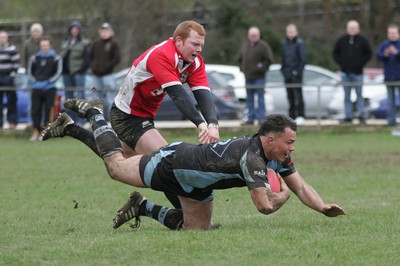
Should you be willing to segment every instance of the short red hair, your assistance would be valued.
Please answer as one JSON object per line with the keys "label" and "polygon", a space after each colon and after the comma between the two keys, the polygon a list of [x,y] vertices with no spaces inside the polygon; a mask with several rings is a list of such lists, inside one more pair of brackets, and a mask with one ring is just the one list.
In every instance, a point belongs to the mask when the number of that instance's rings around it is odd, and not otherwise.
{"label": "short red hair", "polygon": [[180,36],[183,41],[184,41],[188,38],[191,31],[192,30],[196,31],[200,36],[205,36],[206,34],[204,27],[200,24],[194,21],[185,21],[181,23],[180,23],[176,28],[173,35],[173,40],[175,41],[177,36]]}

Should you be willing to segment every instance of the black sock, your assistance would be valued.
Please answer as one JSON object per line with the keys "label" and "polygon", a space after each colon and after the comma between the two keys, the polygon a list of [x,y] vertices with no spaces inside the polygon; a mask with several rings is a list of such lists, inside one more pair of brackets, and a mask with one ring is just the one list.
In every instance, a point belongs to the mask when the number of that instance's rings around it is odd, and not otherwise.
{"label": "black sock", "polygon": [[144,215],[150,217],[159,222],[170,229],[175,230],[181,230],[183,223],[183,214],[182,210],[178,209],[172,209],[167,207],[159,206],[161,205],[156,205],[148,200],[145,200],[140,207],[139,214]]}
{"label": "black sock", "polygon": [[72,124],[65,127],[64,131],[65,135],[72,137],[79,140],[85,144],[94,152],[100,157],[101,157],[96,145],[96,142],[92,132],[75,124]]}

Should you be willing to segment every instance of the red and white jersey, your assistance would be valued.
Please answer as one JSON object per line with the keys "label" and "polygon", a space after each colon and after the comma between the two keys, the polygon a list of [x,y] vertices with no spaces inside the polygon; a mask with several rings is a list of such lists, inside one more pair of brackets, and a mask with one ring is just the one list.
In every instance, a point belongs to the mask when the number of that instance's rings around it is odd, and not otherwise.
{"label": "red and white jersey", "polygon": [[187,83],[192,90],[203,89],[210,90],[203,60],[200,56],[196,57],[195,61],[189,64],[185,64],[180,53],[176,48],[172,38],[150,48],[133,62],[132,66],[124,80],[115,99],[115,103],[118,108],[128,114],[145,118],[155,117],[157,111],[166,93],[164,89],[169,86]]}

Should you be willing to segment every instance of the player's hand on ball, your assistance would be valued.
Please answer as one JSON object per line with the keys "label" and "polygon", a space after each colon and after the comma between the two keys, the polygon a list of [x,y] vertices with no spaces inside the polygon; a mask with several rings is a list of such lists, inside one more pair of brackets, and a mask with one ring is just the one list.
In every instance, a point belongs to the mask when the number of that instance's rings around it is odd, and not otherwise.
{"label": "player's hand on ball", "polygon": [[326,204],[323,208],[321,212],[322,213],[326,216],[329,217],[335,217],[341,215],[345,215],[345,213],[344,209],[339,206],[335,204]]}
{"label": "player's hand on ball", "polygon": [[289,191],[289,189],[287,185],[286,184],[286,183],[283,178],[279,175],[277,175],[278,177],[279,178],[281,191]]}

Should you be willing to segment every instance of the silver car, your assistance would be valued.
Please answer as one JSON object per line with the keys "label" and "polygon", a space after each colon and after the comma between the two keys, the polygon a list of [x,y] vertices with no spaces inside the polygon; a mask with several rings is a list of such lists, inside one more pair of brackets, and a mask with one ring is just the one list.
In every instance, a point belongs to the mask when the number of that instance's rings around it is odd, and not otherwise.
{"label": "silver car", "polygon": [[[322,67],[311,65],[306,65],[303,75],[303,84],[302,88],[305,107],[305,113],[306,117],[328,117],[328,113],[327,108],[333,96],[337,90],[343,90],[341,86],[338,86],[341,78],[335,73]],[[286,90],[284,82],[284,78],[280,70],[282,65],[278,64],[271,65],[267,74],[267,81],[266,86],[268,93],[272,96],[274,103],[276,113],[288,114],[289,106]]]}
{"label": "silver car", "polygon": [[[368,75],[364,74],[363,86],[362,93],[364,100],[365,111],[367,118],[374,115],[370,115],[371,109],[377,108],[379,104],[379,100],[386,97],[387,93],[386,87],[384,83],[384,78],[383,74],[376,75],[373,79]],[[333,96],[331,101],[327,108],[330,118],[341,119],[345,118],[344,94],[344,90],[342,89],[337,91]],[[357,106],[356,101],[357,97],[354,88],[351,91],[351,100],[353,104],[354,117],[357,117]]]}
{"label": "silver car", "polygon": [[[338,85],[340,78],[336,73],[318,66],[310,65],[306,65],[304,73],[303,95],[305,104],[305,112],[307,117],[328,117],[327,107],[331,100],[336,90],[343,90]],[[284,80],[280,70],[282,65],[273,63],[270,67],[266,77],[266,99],[267,113],[277,113],[288,114],[289,107]],[[206,69],[217,71],[221,73],[229,80],[231,85],[234,86],[237,97],[244,100],[246,96],[245,81],[244,76],[237,66],[219,65],[206,65]]]}

